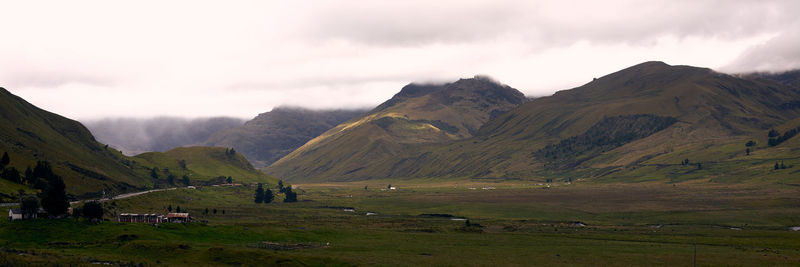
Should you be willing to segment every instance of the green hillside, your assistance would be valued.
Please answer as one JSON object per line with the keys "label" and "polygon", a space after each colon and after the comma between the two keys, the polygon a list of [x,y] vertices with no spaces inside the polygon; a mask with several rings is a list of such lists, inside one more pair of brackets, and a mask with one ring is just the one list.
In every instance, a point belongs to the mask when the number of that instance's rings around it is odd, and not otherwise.
{"label": "green hillside", "polygon": [[392,98],[365,115],[343,123],[315,138],[267,168],[267,172],[291,180],[311,180],[328,179],[343,180],[369,178],[374,175],[374,168],[387,167],[392,166],[375,166],[374,162],[391,161],[403,157],[423,145],[440,144],[472,137],[482,125],[492,118],[523,103],[526,99],[522,93],[512,88],[483,77],[476,77],[442,85],[425,85],[411,84],[406,86]]}
{"label": "green hillside", "polygon": [[277,180],[255,169],[242,154],[228,148],[216,147],[181,147],[164,152],[150,152],[141,154],[133,157],[140,160],[141,164],[151,168],[155,167],[159,168],[159,175],[167,177],[170,174],[176,175],[178,179],[185,175],[194,183],[199,183],[204,181],[217,180],[218,177],[231,177],[235,183],[240,183],[263,182],[273,184],[277,184]]}
{"label": "green hillside", "polygon": [[[101,196],[103,191],[112,194],[135,191],[151,188],[156,185],[165,185],[164,181],[158,182],[152,178],[150,174],[153,166],[160,169],[174,168],[169,160],[161,160],[145,161],[137,157],[126,157],[122,153],[96,141],[92,135],[81,123],[35,107],[23,99],[12,94],[0,87],[0,153],[7,152],[10,159],[7,169],[14,168],[23,174],[27,167],[33,168],[40,161],[50,162],[55,173],[63,178],[67,186],[67,193],[74,198],[88,198]],[[195,159],[198,164],[187,167],[197,169],[196,173],[202,179],[218,175],[238,176],[247,181],[271,181],[266,175],[254,173],[251,165],[242,164],[242,156],[236,156],[235,160],[219,161],[204,167],[204,164],[212,161],[202,160],[204,153],[211,153],[205,157],[213,158],[217,150],[224,152],[224,148],[197,151],[193,157],[186,156],[187,163]],[[11,201],[15,199],[12,195],[17,193],[21,189],[33,192],[32,185],[17,184],[6,186],[9,181],[3,181],[0,185],[0,196],[5,201]],[[220,168],[219,172],[210,171],[213,168]],[[232,161],[237,164],[228,166]]]}
{"label": "green hillside", "polygon": [[[404,150],[396,146],[371,147],[354,141],[381,138],[380,132],[364,133],[347,132],[348,123],[336,127],[340,130],[332,157],[318,156],[322,146],[313,146],[315,140],[268,169],[274,173],[295,179],[334,180],[345,178],[394,178],[433,177],[546,180],[550,177],[560,178],[605,176],[612,173],[618,175],[648,166],[661,166],[665,168],[687,168],[690,164],[680,165],[687,157],[693,164],[705,162],[709,164],[732,161],[748,161],[760,156],[776,157],[796,155],[798,147],[793,139],[773,147],[768,145],[767,133],[773,127],[782,134],[796,127],[794,119],[800,117],[800,109],[794,105],[800,98],[798,91],[787,84],[768,79],[743,78],[715,72],[709,69],[686,66],[671,66],[661,62],[646,62],[608,75],[577,88],[558,92],[552,96],[535,99],[489,121],[467,139],[454,138],[438,142],[415,140],[416,146]],[[377,147],[394,157],[371,157],[355,177],[346,174],[342,165],[340,158],[359,153],[375,153]],[[304,170],[313,169],[338,168],[337,172]],[[756,143],[751,147],[744,146],[750,139]],[[303,162],[295,165],[285,164],[292,161]],[[746,154],[746,149],[752,150],[751,156]],[[436,136],[428,133],[426,139]]]}

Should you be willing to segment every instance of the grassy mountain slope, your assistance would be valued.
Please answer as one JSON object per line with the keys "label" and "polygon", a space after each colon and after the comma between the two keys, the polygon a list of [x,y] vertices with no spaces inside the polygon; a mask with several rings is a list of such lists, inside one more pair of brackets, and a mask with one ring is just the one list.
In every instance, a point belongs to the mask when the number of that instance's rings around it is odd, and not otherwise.
{"label": "grassy mountain slope", "polygon": [[[88,129],[78,122],[38,108],[0,87],[0,151],[8,152],[11,160],[10,165],[23,173],[26,168],[35,166],[37,161],[50,161],[55,173],[63,178],[67,186],[67,193],[78,198],[98,197],[102,191],[113,193],[135,191],[154,187],[154,180],[150,177],[151,167],[157,167],[161,169],[172,167],[167,161],[154,160],[144,164],[142,159],[124,156],[121,152],[110,148],[96,141]],[[231,162],[221,161],[212,167],[202,166],[206,161],[198,161],[197,166],[190,165],[198,169],[197,173],[202,177],[216,175],[205,169],[217,167],[224,171],[225,175],[232,175],[233,169],[244,168],[238,172],[252,180],[261,179],[269,181],[266,175],[243,174],[253,171],[252,166],[245,166],[238,157],[235,165],[228,166]],[[206,157],[212,157],[216,150],[210,149],[206,151],[197,151],[197,157],[206,153],[212,153]],[[13,193],[20,188],[13,187]],[[195,158],[187,157],[187,162]]]}
{"label": "grassy mountain slope", "polygon": [[306,142],[339,124],[362,114],[367,110],[311,110],[299,108],[278,107],[269,112],[263,113],[239,127],[221,130],[208,138],[203,145],[213,146],[231,147],[245,155],[257,168],[264,168],[306,143]]}
{"label": "grassy mountain slope", "polygon": [[68,192],[74,194],[81,194],[113,188],[120,190],[140,186],[145,181],[135,174],[125,163],[126,158],[120,153],[111,149],[107,149],[103,144],[98,143],[87,129],[78,122],[38,108],[0,87],[0,151],[7,151],[11,159],[11,165],[23,172],[28,166],[33,167],[37,160],[45,160],[51,162],[56,173],[62,176],[68,186]]}
{"label": "grassy mountain slope", "polygon": [[[246,183],[255,182],[264,182],[272,184],[276,184],[277,180],[255,169],[245,157],[241,153],[231,152],[227,148],[217,147],[181,147],[164,152],[150,152],[141,154],[134,157],[134,158],[143,160],[140,162],[150,167],[159,167],[162,176],[171,173],[180,177],[186,175],[193,181],[207,181],[219,177],[232,177],[235,182],[242,182]],[[182,160],[185,165],[181,165]]]}
{"label": "grassy mountain slope", "polygon": [[[696,161],[720,161],[745,156],[745,141],[766,137],[766,131],[800,116],[800,109],[784,108],[780,105],[800,99],[797,92],[777,83],[738,78],[707,69],[685,66],[672,66],[659,62],[647,62],[611,74],[574,89],[559,92],[551,96],[533,100],[487,123],[474,138],[437,147],[428,148],[409,158],[397,160],[398,163],[414,159],[416,164],[405,164],[408,171],[394,175],[400,177],[452,176],[457,177],[512,178],[539,177],[561,172],[571,176],[602,175],[648,164],[675,164],[688,157]],[[576,159],[572,164],[564,165],[541,155],[548,145],[557,146],[567,139],[586,135],[608,118],[651,115],[655,118],[675,118],[675,122],[650,134],[608,148],[582,151],[575,151],[570,147],[557,147]],[[607,131],[635,129],[643,124],[617,125]],[[765,139],[756,149],[767,149]]]}
{"label": "grassy mountain slope", "polygon": [[291,180],[304,180],[331,179],[340,180],[368,178],[374,175],[375,162],[386,161],[402,157],[422,145],[439,144],[471,137],[488,120],[526,101],[525,97],[517,90],[483,77],[476,77],[442,85],[423,85],[411,84],[406,86],[392,98],[365,115],[341,124],[315,138],[267,168],[267,172]]}
{"label": "grassy mountain slope", "polygon": [[[552,96],[535,99],[489,121],[468,138],[442,138],[437,142],[413,139],[414,146],[402,147],[400,142],[383,142],[390,145],[377,146],[386,134],[380,131],[356,132],[348,128],[377,120],[368,117],[343,124],[328,133],[329,137],[313,141],[286,158],[286,162],[302,162],[302,164],[277,164],[269,169],[296,179],[334,180],[354,178],[394,178],[427,177],[527,179],[542,179],[549,177],[596,177],[611,174],[638,173],[637,179],[648,174],[635,171],[644,168],[661,168],[662,177],[683,172],[713,174],[701,166],[752,160],[764,160],[755,164],[766,170],[768,158],[783,155],[788,157],[800,150],[793,139],[774,147],[767,145],[767,132],[774,127],[782,133],[796,127],[796,118],[800,117],[800,108],[792,104],[800,100],[799,92],[785,83],[767,79],[742,78],[715,72],[709,69],[686,66],[671,66],[661,62],[646,62],[608,75],[577,88],[558,92]],[[362,153],[363,165],[349,164],[339,159]],[[745,143],[751,140],[758,144],[749,148],[753,155],[747,155]],[[346,175],[354,168],[359,168],[359,176]],[[335,148],[326,154],[318,153],[327,146]],[[361,144],[358,140],[378,140],[369,145]],[[375,153],[393,155],[389,157],[375,157]],[[429,133],[425,137],[430,139],[437,136]],[[690,164],[679,164],[689,158]],[[327,141],[331,144],[314,145]],[[306,171],[316,168],[324,171]]]}

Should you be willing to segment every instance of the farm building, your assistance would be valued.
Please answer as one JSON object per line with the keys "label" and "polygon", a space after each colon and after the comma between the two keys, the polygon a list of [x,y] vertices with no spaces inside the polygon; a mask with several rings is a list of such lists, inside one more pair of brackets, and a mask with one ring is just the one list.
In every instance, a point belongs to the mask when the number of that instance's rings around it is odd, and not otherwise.
{"label": "farm building", "polygon": [[167,221],[169,222],[176,223],[183,223],[190,222],[191,220],[189,213],[168,213],[167,217]]}
{"label": "farm building", "polygon": [[122,213],[118,215],[118,222],[125,222],[148,223],[160,223],[164,222],[164,216],[159,214],[138,214],[126,213]]}
{"label": "farm building", "polygon": [[19,220],[23,219],[23,214],[21,210],[22,209],[9,209],[9,220]]}
{"label": "farm building", "polygon": [[9,220],[17,220],[30,219],[37,218],[42,216],[46,216],[46,212],[41,208],[37,211],[38,212],[33,214],[27,215],[20,209],[9,209]]}

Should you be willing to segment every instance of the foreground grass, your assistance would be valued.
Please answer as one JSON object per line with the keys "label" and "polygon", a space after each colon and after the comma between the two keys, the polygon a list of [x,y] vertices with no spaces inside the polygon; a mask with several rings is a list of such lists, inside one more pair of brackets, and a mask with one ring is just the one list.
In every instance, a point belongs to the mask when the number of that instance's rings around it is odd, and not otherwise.
{"label": "foreground grass", "polygon": [[[195,190],[183,189],[155,193],[106,203],[110,215],[123,212],[165,212],[168,206],[186,208],[199,222],[188,224],[162,224],[158,226],[107,222],[96,225],[70,219],[0,222],[0,265],[66,263],[78,265],[105,262],[120,265],[514,265],[688,265],[693,263],[695,246],[699,265],[800,265],[800,232],[789,231],[787,227],[800,225],[800,212],[796,208],[800,195],[796,187],[776,184],[762,186],[703,183],[572,184],[544,185],[522,182],[487,183],[456,181],[434,183],[429,181],[392,183],[398,190],[385,190],[388,181],[300,185],[301,203],[252,204],[252,187],[207,187]],[[454,217],[470,219],[471,227]]]}

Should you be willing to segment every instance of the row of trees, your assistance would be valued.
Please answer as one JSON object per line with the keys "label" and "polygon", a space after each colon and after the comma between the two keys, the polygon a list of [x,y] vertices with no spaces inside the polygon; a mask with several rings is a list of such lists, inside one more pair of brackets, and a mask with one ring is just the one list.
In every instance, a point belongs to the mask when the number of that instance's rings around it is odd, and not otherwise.
{"label": "row of trees", "polygon": [[769,139],[768,141],[768,145],[771,146],[776,146],[793,137],[798,134],[799,131],[800,133],[800,127],[797,128],[793,129],[792,129],[786,132],[782,135],[780,135],[780,133],[773,129],[770,130],[768,134]]}
{"label": "row of trees", "polygon": [[[264,189],[263,184],[259,183],[256,190],[254,200],[255,203],[270,203],[275,199],[275,194],[270,188]],[[278,192],[283,193],[285,196],[283,202],[297,202],[297,196],[296,192],[292,191],[291,186],[284,186],[283,181],[279,179],[278,188]]]}

